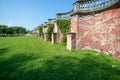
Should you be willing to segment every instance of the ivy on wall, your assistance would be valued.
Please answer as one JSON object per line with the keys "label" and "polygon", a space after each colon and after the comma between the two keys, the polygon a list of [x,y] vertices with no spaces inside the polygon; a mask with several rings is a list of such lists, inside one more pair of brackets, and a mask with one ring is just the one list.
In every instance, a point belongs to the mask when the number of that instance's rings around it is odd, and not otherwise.
{"label": "ivy on wall", "polygon": [[70,33],[70,20],[57,20],[56,22],[61,31],[63,35],[63,37],[62,42],[66,44],[67,38],[67,36],[66,36],[69,31]]}
{"label": "ivy on wall", "polygon": [[38,26],[40,37],[43,33],[43,26],[39,25],[41,26]]}
{"label": "ivy on wall", "polygon": [[54,24],[48,24],[47,35],[47,40],[50,41],[51,41],[52,31],[53,33]]}
{"label": "ivy on wall", "polygon": [[40,34],[44,33],[43,32],[43,27],[42,25],[39,29]]}

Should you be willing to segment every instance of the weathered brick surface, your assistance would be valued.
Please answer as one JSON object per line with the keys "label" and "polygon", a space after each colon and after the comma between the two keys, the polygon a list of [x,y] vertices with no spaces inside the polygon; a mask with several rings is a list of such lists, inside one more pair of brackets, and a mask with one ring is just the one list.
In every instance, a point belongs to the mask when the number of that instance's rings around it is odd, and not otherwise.
{"label": "weathered brick surface", "polygon": [[44,26],[43,29],[43,33],[47,33],[48,26]]}
{"label": "weathered brick surface", "polygon": [[101,13],[95,15],[79,17],[78,15],[72,16],[71,23],[71,28],[72,32],[78,33],[76,35],[76,49],[93,49],[98,51],[102,51],[107,53],[120,60],[120,8],[116,9],[114,9],[107,11],[105,11]]}
{"label": "weathered brick surface", "polygon": [[68,50],[72,50],[76,49],[76,33],[69,33],[67,36],[67,48]]}
{"label": "weathered brick surface", "polygon": [[62,42],[63,35],[57,24],[58,23],[54,23],[54,25],[52,37],[52,41],[53,45],[54,43],[58,43]]}
{"label": "weathered brick surface", "polygon": [[76,16],[72,16],[71,19],[71,24],[69,25],[73,26],[71,28],[71,32],[77,32],[78,24],[79,15],[74,15]]}
{"label": "weathered brick surface", "polygon": [[58,28],[57,23],[54,23],[53,33],[54,31],[54,33],[58,33]]}
{"label": "weathered brick surface", "polygon": [[52,44],[58,43],[57,42],[57,33],[52,33],[52,37],[51,35],[52,39]]}
{"label": "weathered brick surface", "polygon": [[47,32],[48,26],[47,25],[43,27],[43,35],[42,33],[43,37],[43,38],[46,42],[47,40]]}

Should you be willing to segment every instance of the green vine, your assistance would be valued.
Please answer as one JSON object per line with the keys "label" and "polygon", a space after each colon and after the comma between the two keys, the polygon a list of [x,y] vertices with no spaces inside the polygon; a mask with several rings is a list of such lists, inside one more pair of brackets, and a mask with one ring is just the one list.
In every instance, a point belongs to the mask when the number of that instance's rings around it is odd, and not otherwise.
{"label": "green vine", "polygon": [[62,42],[66,44],[67,38],[67,36],[66,36],[69,31],[70,33],[70,20],[57,20],[57,22],[56,20],[57,24],[61,31],[63,35],[63,37]]}
{"label": "green vine", "polygon": [[43,28],[42,25],[39,29],[40,34],[44,33],[43,32]]}
{"label": "green vine", "polygon": [[41,26],[38,26],[40,37],[43,33],[43,26],[39,25]]}
{"label": "green vine", "polygon": [[52,31],[53,33],[54,24],[48,24],[47,35],[47,40],[50,41],[51,41]]}

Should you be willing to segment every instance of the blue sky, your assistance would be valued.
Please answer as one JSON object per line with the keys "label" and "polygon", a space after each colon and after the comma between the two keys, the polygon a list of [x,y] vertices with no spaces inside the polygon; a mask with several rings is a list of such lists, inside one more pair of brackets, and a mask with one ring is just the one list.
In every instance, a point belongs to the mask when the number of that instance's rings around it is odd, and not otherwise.
{"label": "blue sky", "polygon": [[73,7],[73,3],[77,0],[0,0],[0,24],[2,24],[10,26],[22,26],[26,28],[27,29],[31,30],[33,29],[44,22],[48,21],[49,18],[54,18],[56,17],[56,13],[65,12],[70,11]]}

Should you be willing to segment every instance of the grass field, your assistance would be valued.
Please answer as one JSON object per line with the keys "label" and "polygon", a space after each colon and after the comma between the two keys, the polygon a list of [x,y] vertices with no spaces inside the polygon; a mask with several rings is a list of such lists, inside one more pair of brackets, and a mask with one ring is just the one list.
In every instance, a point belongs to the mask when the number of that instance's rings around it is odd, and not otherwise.
{"label": "grass field", "polygon": [[55,45],[53,45],[49,42],[47,42],[43,41],[36,37],[0,37],[0,80],[120,80],[120,62],[117,61],[111,57],[107,55],[88,50],[72,51],[71,52],[67,50],[66,50],[65,46],[57,44]]}

